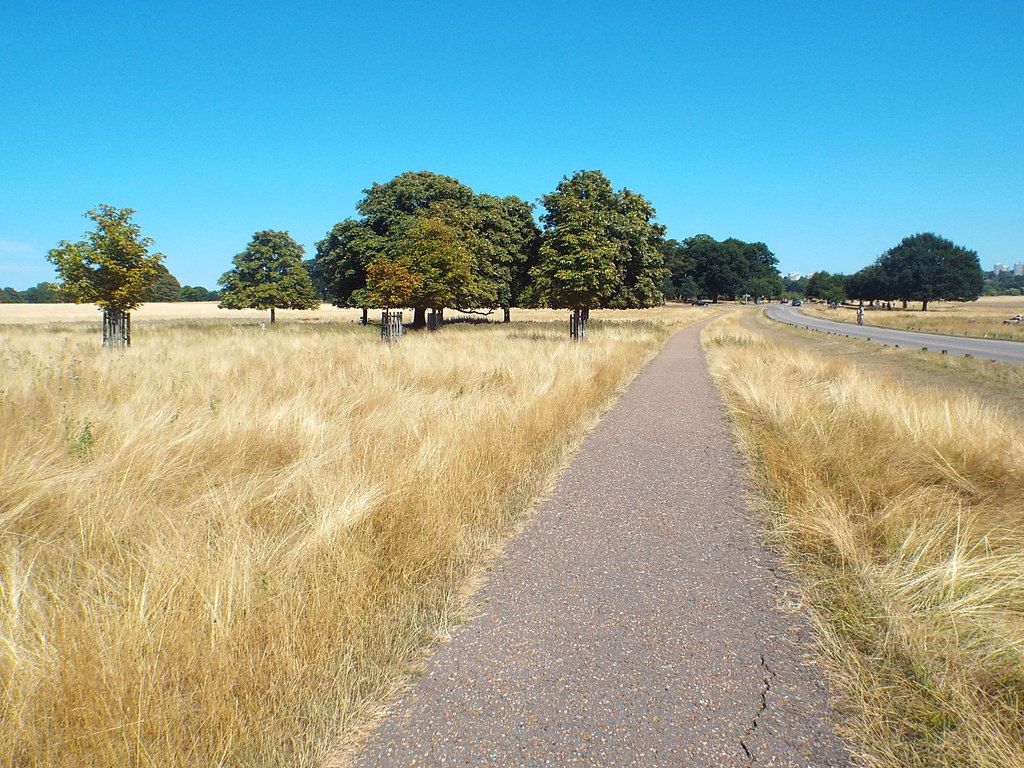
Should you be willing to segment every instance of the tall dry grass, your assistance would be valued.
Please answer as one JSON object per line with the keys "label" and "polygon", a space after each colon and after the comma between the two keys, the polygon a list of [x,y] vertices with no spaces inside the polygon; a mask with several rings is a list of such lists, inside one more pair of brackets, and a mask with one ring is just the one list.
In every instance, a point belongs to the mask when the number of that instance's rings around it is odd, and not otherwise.
{"label": "tall dry grass", "polygon": [[[864,322],[869,325],[904,330],[958,336],[1024,341],[1024,324],[1007,324],[1003,321],[1024,312],[1024,297],[1000,296],[996,297],[983,297],[974,302],[932,302],[926,312],[919,311],[920,303],[911,303],[910,311],[866,308]],[[820,304],[811,304],[804,307],[806,313],[837,321],[857,323],[856,309],[849,307],[830,309]]]}
{"label": "tall dry grass", "polygon": [[150,326],[127,354],[103,353],[90,324],[55,332],[42,327],[7,328],[0,337],[0,764],[12,766],[265,766],[314,764],[328,739],[350,727],[364,705],[391,685],[414,656],[454,619],[461,584],[495,551],[611,396],[664,339],[670,328],[699,314],[677,309],[656,314],[661,322],[597,322],[588,343],[572,345],[561,323],[447,328],[441,334],[412,334],[390,349],[378,343],[372,329],[326,324],[287,324],[263,333],[258,326]]}
{"label": "tall dry grass", "polygon": [[948,397],[902,385],[887,377],[869,374],[853,365],[775,343],[741,328],[730,318],[704,331],[712,369],[732,412],[742,444],[753,457],[772,507],[775,531],[804,582],[806,597],[821,627],[825,648],[848,715],[847,728],[863,743],[868,764],[882,766],[1024,766],[1024,435],[1020,426],[970,396]]}

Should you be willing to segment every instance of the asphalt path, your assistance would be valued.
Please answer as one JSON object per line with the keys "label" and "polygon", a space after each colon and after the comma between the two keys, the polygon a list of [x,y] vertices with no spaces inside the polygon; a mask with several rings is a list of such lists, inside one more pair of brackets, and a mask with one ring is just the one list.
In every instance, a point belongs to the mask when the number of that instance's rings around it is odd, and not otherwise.
{"label": "asphalt path", "polygon": [[933,351],[941,354],[944,349],[947,354],[966,356],[996,361],[1024,364],[1024,342],[969,338],[897,330],[867,325],[860,326],[849,323],[832,321],[806,315],[800,309],[787,305],[770,305],[765,312],[771,319],[807,329],[864,339],[902,348]]}
{"label": "asphalt path", "polygon": [[698,342],[699,325],[676,332],[586,440],[523,534],[511,543],[478,596],[480,611],[434,652],[423,674],[390,710],[353,759],[359,766],[846,766],[847,750],[835,735],[826,683],[809,656],[813,635],[805,618],[786,600],[791,586],[748,503],[744,462],[732,446],[724,411]]}

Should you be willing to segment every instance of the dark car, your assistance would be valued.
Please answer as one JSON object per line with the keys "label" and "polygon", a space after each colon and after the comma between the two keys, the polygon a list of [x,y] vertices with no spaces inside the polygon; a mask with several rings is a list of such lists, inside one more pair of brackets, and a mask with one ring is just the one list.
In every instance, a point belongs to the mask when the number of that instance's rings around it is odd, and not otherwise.
{"label": "dark car", "polygon": [[793,299],[791,303],[792,306],[801,306],[803,302],[799,299]]}

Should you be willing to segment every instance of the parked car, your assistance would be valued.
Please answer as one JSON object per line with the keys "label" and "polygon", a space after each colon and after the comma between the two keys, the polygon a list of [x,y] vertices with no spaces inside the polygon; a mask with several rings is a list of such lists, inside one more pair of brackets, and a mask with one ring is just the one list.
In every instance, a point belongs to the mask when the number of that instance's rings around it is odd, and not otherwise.
{"label": "parked car", "polygon": [[799,299],[793,299],[791,303],[792,306],[801,306],[803,302]]}

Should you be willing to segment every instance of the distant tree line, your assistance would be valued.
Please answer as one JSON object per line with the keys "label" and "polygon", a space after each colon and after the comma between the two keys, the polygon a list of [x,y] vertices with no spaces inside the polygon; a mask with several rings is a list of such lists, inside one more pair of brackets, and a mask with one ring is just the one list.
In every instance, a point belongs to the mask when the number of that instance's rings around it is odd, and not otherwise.
{"label": "distant tree line", "polygon": [[[215,301],[219,299],[219,293],[200,286],[181,285],[162,263],[157,266],[158,274],[153,285],[145,295],[144,302],[192,302]],[[61,303],[75,301],[72,297],[66,295],[59,284],[51,282],[41,282],[35,286],[21,291],[8,287],[0,290],[0,303],[15,303],[38,304]]]}
{"label": "distant tree line", "polygon": [[1017,296],[1024,295],[1024,275],[1016,275],[1008,271],[998,273],[991,271],[985,273],[983,277],[982,295],[1012,295]]}
{"label": "distant tree line", "polygon": [[667,240],[660,245],[667,270],[662,289],[665,297],[680,299],[704,297],[716,302],[721,298],[733,299],[747,295],[752,297],[777,298],[783,294],[784,284],[777,268],[778,260],[768,247],[762,242],[748,243],[732,237],[719,242],[707,234],[699,234],[681,241]]}
{"label": "distant tree line", "polygon": [[977,253],[931,233],[922,233],[905,238],[897,245],[883,253],[874,263],[850,275],[818,271],[807,279],[804,289],[806,297],[836,303],[850,299],[870,303],[900,301],[905,309],[909,301],[921,302],[922,310],[927,310],[929,302],[940,300],[973,301],[983,294],[984,280]]}

